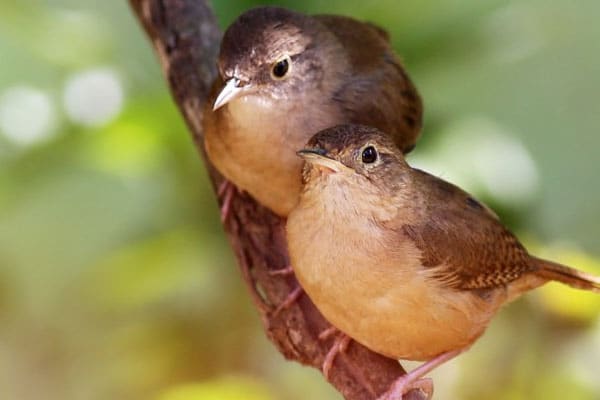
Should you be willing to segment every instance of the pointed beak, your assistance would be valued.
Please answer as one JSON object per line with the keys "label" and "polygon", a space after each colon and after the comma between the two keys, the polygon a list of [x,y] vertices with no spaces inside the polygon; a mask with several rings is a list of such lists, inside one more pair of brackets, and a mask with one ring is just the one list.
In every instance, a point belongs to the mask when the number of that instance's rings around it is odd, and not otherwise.
{"label": "pointed beak", "polygon": [[326,155],[326,151],[322,149],[314,148],[308,148],[306,149],[302,149],[296,153],[307,162],[312,164],[316,166],[323,167],[332,172],[341,172],[345,170],[352,170],[340,162],[331,158]]}
{"label": "pointed beak", "polygon": [[241,81],[237,78],[234,77],[229,79],[225,82],[225,85],[217,97],[214,103],[213,108],[213,112],[237,97],[241,94],[243,90],[243,86]]}

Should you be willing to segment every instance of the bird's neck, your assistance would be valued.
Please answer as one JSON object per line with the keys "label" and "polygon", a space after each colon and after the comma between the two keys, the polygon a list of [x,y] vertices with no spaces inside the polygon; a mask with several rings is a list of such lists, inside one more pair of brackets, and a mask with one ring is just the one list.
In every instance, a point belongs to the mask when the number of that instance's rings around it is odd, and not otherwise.
{"label": "bird's neck", "polygon": [[[280,140],[282,145],[290,149],[295,157],[295,152],[301,149],[310,135],[330,126],[333,119],[337,119],[337,111],[333,109],[317,96],[311,95],[312,91],[297,95],[292,99],[288,98],[282,99],[274,99],[264,96],[249,95],[231,102],[228,107],[230,122],[239,128],[231,130],[230,134],[236,134],[240,136],[238,140],[247,140],[253,143],[260,143],[262,139],[269,141]],[[311,112],[306,112],[306,108],[310,108]]]}
{"label": "bird's neck", "polygon": [[363,185],[358,176],[348,175],[344,176],[340,173],[335,173],[328,176],[317,177],[315,181],[309,183],[304,187],[305,192],[300,202],[300,207],[319,209],[323,218],[330,219],[332,223],[341,219],[347,219],[348,215],[360,217],[344,223],[355,222],[362,226],[371,223],[384,223],[397,217],[398,212],[402,211],[396,205],[395,199],[384,194],[373,185]]}

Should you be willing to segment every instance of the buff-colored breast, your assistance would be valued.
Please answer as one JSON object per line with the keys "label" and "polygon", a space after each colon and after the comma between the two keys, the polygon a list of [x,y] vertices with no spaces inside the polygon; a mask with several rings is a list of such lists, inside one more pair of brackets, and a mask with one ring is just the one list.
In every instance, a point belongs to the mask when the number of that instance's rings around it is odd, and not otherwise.
{"label": "buff-colored breast", "polygon": [[[296,154],[314,133],[337,123],[341,120],[336,112],[325,107],[314,107],[319,112],[309,114],[300,109],[295,109],[294,103],[283,101],[278,105],[253,96],[245,96],[233,101],[215,112],[207,112],[204,123],[206,151],[211,161],[223,175],[241,189],[247,192],[262,204],[274,211],[278,215],[287,216],[297,202],[301,187],[301,175],[302,161]],[[298,98],[299,105],[303,102]]]}
{"label": "buff-colored breast", "polygon": [[[332,182],[316,197],[306,196],[289,217],[287,225],[289,249],[293,268],[302,286],[326,319],[343,332],[372,350],[396,359],[426,360],[446,351],[465,347],[478,338],[506,297],[505,289],[497,289],[481,295],[471,291],[459,291],[444,287],[432,277],[432,272],[421,265],[420,252],[410,240],[389,240],[392,235],[369,218],[360,218],[364,213],[356,208],[358,203],[336,200],[341,193]],[[353,196],[346,192],[344,196]]]}

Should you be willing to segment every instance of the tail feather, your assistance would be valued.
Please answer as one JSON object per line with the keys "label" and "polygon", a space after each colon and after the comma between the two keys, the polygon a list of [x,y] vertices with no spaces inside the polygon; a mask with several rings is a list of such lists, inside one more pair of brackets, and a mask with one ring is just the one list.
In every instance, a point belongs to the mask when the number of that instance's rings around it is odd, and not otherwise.
{"label": "tail feather", "polygon": [[539,267],[535,274],[546,279],[560,282],[565,284],[574,288],[600,293],[600,277],[589,274],[560,264],[551,261],[540,259],[535,259],[538,261]]}

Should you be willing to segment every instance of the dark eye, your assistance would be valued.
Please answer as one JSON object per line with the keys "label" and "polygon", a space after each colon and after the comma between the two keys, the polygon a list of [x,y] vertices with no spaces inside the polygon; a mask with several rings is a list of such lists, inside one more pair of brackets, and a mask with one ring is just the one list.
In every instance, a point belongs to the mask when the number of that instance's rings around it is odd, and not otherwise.
{"label": "dark eye", "polygon": [[290,61],[289,57],[287,57],[275,63],[272,68],[272,73],[275,78],[283,78],[287,73],[289,69],[290,63]]}
{"label": "dark eye", "polygon": [[366,164],[370,164],[375,162],[377,159],[378,155],[376,149],[372,146],[368,146],[363,150],[362,155],[362,162]]}

